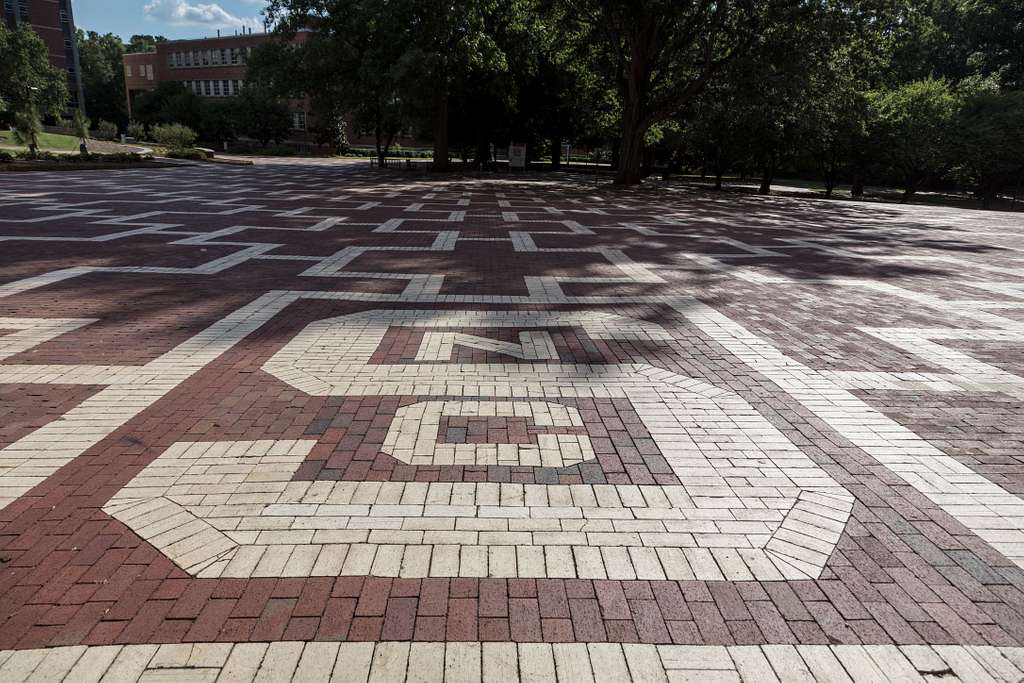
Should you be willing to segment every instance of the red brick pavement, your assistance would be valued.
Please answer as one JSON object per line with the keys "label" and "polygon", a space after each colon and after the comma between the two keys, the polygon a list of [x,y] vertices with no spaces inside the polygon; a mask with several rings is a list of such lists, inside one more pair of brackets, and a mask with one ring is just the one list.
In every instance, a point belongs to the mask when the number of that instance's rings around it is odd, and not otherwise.
{"label": "red brick pavement", "polygon": [[[314,438],[318,442],[295,479],[568,483],[673,484],[678,481],[626,399],[564,399],[581,411],[598,460],[567,468],[404,465],[379,450],[395,409],[429,397],[318,397],[305,395],[259,368],[310,321],[384,305],[304,301],[286,311],[0,512],[0,649],[85,644],[292,640],[445,640],[726,644],[963,644],[1024,645],[1024,572],[931,501],[685,321],[657,306],[622,304],[606,309],[666,324],[675,340],[658,345],[591,339],[579,329],[551,330],[564,363],[648,362],[737,392],[856,498],[852,516],[820,579],[801,581],[674,581],[505,578],[405,578],[362,576],[230,579],[195,579],[100,508],[170,444],[180,441]],[[844,275],[889,281],[934,295],[963,275],[950,267],[861,263],[789,248],[782,256],[756,256],[709,240],[725,236],[758,247],[778,246],[779,237],[831,232],[835,226],[861,232],[892,254],[957,254],[954,247],[892,234],[912,227],[913,213],[867,206],[708,201],[688,194],[670,201],[685,217],[656,238],[600,226],[651,220],[666,208],[614,210],[615,194],[590,199],[591,189],[548,192],[525,183],[467,182],[441,187],[446,197],[423,204],[423,211],[468,211],[465,225],[412,221],[391,234],[340,224],[327,233],[250,230],[215,241],[283,243],[277,254],[326,256],[346,246],[427,246],[434,237],[406,231],[460,229],[465,237],[508,237],[497,194],[562,209],[605,207],[614,215],[568,213],[597,234],[575,235],[558,222],[515,225],[518,230],[559,232],[535,237],[539,247],[615,247],[637,261],[669,266],[673,247],[703,254],[743,255],[728,266],[758,266],[788,276]],[[5,364],[143,365],[269,289],[400,292],[404,284],[388,280],[297,277],[309,262],[256,259],[214,275],[97,273],[0,299],[0,315],[12,317],[96,317],[98,322],[1,361]],[[724,274],[666,270],[664,284],[565,284],[566,293],[679,293],[696,296],[815,368],[905,372],[942,370],[858,334],[857,325],[945,326],[938,313],[852,289],[839,298],[808,287],[780,288],[778,294]],[[860,391],[867,402],[1011,493],[1024,492],[1024,409],[1019,399],[991,393]],[[287,173],[231,171],[227,188],[242,188],[240,202],[273,210],[214,217],[181,213],[149,218],[201,233],[235,225],[306,226],[315,220],[274,215],[308,205],[311,214],[377,225],[402,214],[434,186],[401,187],[401,176],[338,177],[322,169],[305,171],[315,197],[289,201],[266,194]],[[617,270],[596,253],[512,254],[507,242],[466,241],[451,252],[370,252],[345,267],[351,271],[446,274],[443,294],[525,295],[524,274],[613,277]],[[237,247],[170,245],[171,236],[153,234],[107,242],[6,242],[0,257],[0,283],[74,266],[194,266],[232,253]],[[90,397],[96,386],[0,385],[0,446],[8,445]],[[446,418],[440,441],[532,443],[542,431],[526,419]],[[73,203],[83,191],[112,216],[167,208],[104,200],[105,187],[85,174],[43,178],[41,186],[55,202]],[[213,170],[147,172],[143,198],[164,187],[221,200]],[[0,234],[50,236],[108,234],[87,217],[0,227]],[[414,359],[420,332],[394,327],[371,362],[400,365]],[[978,342],[978,356],[1012,373],[1020,368],[1019,347]],[[364,211],[331,199],[351,186],[381,206]],[[451,360],[463,363],[510,362],[500,355],[462,347]],[[964,243],[1024,247],[1021,231],[1014,237],[958,235]],[[936,219],[969,231],[986,226],[985,220],[954,212]],[[9,218],[36,217],[32,200],[5,207]],[[4,185],[7,198],[30,183],[18,178]],[[489,336],[513,342],[519,330],[500,329]],[[793,233],[775,223],[776,214],[792,220]],[[462,191],[472,192],[469,207],[456,203]]]}

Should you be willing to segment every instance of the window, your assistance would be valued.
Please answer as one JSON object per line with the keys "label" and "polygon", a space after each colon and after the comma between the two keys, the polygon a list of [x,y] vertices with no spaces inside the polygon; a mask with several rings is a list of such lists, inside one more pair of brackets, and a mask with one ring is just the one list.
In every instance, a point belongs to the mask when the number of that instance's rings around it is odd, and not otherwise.
{"label": "window", "polygon": [[303,111],[297,111],[292,113],[292,128],[296,130],[306,130],[306,113]]}
{"label": "window", "polygon": [[238,48],[231,48],[230,55],[230,64],[238,64],[239,53]]}
{"label": "window", "polygon": [[30,22],[30,18],[27,4],[27,0],[18,0],[18,18],[20,22]]}
{"label": "window", "polygon": [[211,82],[208,79],[203,82],[203,96],[210,96],[212,92]]}
{"label": "window", "polygon": [[219,49],[219,64],[228,64],[227,57],[227,49]]}
{"label": "window", "polygon": [[230,89],[230,80],[222,80],[221,83],[222,94],[225,96],[229,96],[231,94]]}
{"label": "window", "polygon": [[151,81],[154,80],[154,75],[153,68],[152,64],[148,64],[145,66],[146,74],[146,78]]}
{"label": "window", "polygon": [[[60,23],[65,24],[63,23],[68,23],[68,15],[66,9],[60,9],[59,13],[59,17]],[[4,4],[7,5],[7,3]]]}
{"label": "window", "polygon": [[170,53],[168,56],[168,65],[171,67],[176,67],[176,57],[175,53]]}
{"label": "window", "polygon": [[240,93],[242,84],[240,80],[234,80],[233,83],[233,90],[235,94],[236,94]]}
{"label": "window", "polygon": [[210,50],[201,51],[202,57],[202,65],[210,65]]}
{"label": "window", "polygon": [[132,77],[132,68],[130,64],[126,64],[125,67],[125,71],[126,77]]}
{"label": "window", "polygon": [[212,82],[213,88],[213,96],[221,96],[221,88],[219,79]]}

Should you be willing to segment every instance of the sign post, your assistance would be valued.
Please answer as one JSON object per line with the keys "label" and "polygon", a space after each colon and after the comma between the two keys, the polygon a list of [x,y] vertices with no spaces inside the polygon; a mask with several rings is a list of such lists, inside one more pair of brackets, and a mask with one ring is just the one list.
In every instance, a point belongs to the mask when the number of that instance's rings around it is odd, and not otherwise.
{"label": "sign post", "polygon": [[509,162],[510,170],[525,170],[526,166],[526,145],[521,145],[511,144],[509,148]]}

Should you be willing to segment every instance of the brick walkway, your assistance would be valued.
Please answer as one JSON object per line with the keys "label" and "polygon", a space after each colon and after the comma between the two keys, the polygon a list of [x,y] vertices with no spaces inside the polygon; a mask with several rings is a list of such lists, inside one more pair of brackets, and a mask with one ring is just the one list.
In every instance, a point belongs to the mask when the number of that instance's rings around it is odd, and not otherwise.
{"label": "brick walkway", "polygon": [[0,679],[299,679],[479,679],[558,679],[846,680],[956,675],[964,680],[1021,680],[1024,672],[1024,382],[1024,223],[1019,214],[695,194],[689,191],[598,192],[584,180],[444,180],[369,174],[361,163],[283,163],[102,173],[21,174],[0,191]]}

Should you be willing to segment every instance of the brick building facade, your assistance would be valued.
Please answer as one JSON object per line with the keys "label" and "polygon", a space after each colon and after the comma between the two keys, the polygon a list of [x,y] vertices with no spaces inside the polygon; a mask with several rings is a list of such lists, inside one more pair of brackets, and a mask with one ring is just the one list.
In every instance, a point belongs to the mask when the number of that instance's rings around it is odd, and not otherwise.
{"label": "brick building facade", "polygon": [[[246,63],[252,48],[275,39],[272,35],[264,33],[243,33],[207,38],[166,41],[157,44],[155,52],[124,54],[123,61],[129,115],[133,117],[134,103],[139,93],[155,89],[160,84],[168,81],[179,82],[199,96],[216,98],[236,96],[246,87]],[[290,100],[289,107],[292,119],[292,140],[306,140],[308,104],[307,100]],[[300,33],[296,39],[301,41],[304,35]]]}
{"label": "brick building facade", "polygon": [[79,61],[76,31],[71,0],[3,0],[3,18],[8,28],[13,30],[22,24],[27,24],[41,37],[47,48],[51,64],[67,71],[70,95],[69,108],[84,106],[84,96]]}

